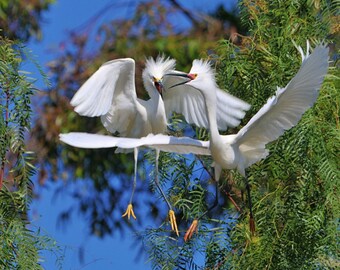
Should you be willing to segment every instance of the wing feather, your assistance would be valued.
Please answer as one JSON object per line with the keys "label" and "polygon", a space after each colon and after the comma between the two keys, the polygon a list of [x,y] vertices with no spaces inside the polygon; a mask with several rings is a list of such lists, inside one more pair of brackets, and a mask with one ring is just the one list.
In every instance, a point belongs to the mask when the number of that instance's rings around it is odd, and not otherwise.
{"label": "wing feather", "polygon": [[105,115],[110,110],[112,103],[118,95],[122,95],[133,104],[134,104],[137,98],[135,88],[135,83],[134,79],[135,73],[135,63],[133,59],[130,58],[118,59],[107,62],[102,65],[80,88],[72,99],[70,104],[75,107],[74,110],[81,115],[88,116],[96,116]]}
{"label": "wing feather", "polygon": [[202,141],[194,139],[187,137],[179,137],[171,136],[160,134],[152,135],[154,134],[149,134],[149,135],[140,139],[122,141],[117,145],[122,148],[149,147],[157,149],[161,151],[182,154],[189,154],[206,155],[210,155],[209,145],[209,141]]}
{"label": "wing feather", "polygon": [[75,147],[88,149],[109,148],[116,147],[119,142],[119,141],[123,138],[104,135],[79,132],[73,132],[65,134],[60,134],[59,137],[60,141],[61,141],[67,144]]}
{"label": "wing feather", "polygon": [[[183,115],[186,121],[190,124],[194,124],[199,127],[209,128],[209,126],[204,98],[200,91],[189,86],[185,85],[181,85],[171,88],[173,85],[189,80],[185,78],[177,76],[165,76],[163,82],[166,90],[163,94],[163,96],[167,117],[170,118],[173,112],[179,113]],[[218,128],[221,130],[225,130],[229,127],[234,127],[239,125],[240,121],[244,116],[246,111],[250,108],[249,104],[233,96],[218,88],[217,89],[217,118]]]}
{"label": "wing feather", "polygon": [[107,148],[118,147],[121,149],[132,149],[138,147],[151,147],[163,151],[181,154],[185,154],[210,155],[209,142],[196,140],[188,137],[176,137],[159,134],[155,135],[151,134],[146,137],[140,138],[135,138],[117,137],[97,134],[93,134],[78,132],[74,132],[66,134],[60,134],[59,136],[61,141],[69,145],[80,148],[94,149],[99,148]]}
{"label": "wing feather", "polygon": [[328,48],[324,45],[319,45],[314,49],[313,53],[304,58],[301,66],[298,72],[290,81],[285,88],[278,88],[275,96],[269,98],[267,102],[250,120],[239,132],[235,139],[235,143],[239,144],[241,151],[247,160],[246,168],[252,164],[268,154],[265,149],[265,145],[270,142],[275,140],[287,130],[296,125],[301,118],[304,112],[313,105],[317,98],[324,78],[327,72],[328,66]]}
{"label": "wing feather", "polygon": [[71,101],[71,105],[75,106],[75,111],[82,115],[94,117],[95,116],[101,116],[101,120],[104,126],[109,132],[114,133],[119,132],[120,136],[137,137],[144,136],[147,129],[145,116],[146,114],[145,108],[137,98],[135,87],[135,61],[130,58],[123,58],[106,62],[85,82],[77,92]]}

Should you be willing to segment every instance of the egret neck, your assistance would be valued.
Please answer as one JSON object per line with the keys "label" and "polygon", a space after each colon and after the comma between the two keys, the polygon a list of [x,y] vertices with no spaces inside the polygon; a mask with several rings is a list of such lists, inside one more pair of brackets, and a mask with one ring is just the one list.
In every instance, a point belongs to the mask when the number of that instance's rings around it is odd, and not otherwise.
{"label": "egret neck", "polygon": [[167,130],[167,120],[166,116],[164,103],[160,93],[154,89],[151,90],[153,91],[148,91],[151,99],[150,100],[151,106],[148,110],[148,114],[150,114],[149,118],[152,126],[152,130],[154,134],[163,133]]}
{"label": "egret neck", "polygon": [[210,134],[210,146],[211,154],[213,158],[217,163],[221,164],[220,159],[221,161],[221,153],[222,153],[225,146],[223,142],[222,138],[219,133],[218,128],[216,116],[216,106],[217,100],[216,93],[215,89],[212,89],[208,94],[205,92],[200,92],[203,94],[205,101],[206,110],[208,114],[207,116],[209,124]]}
{"label": "egret neck", "polygon": [[216,164],[225,169],[230,169],[235,167],[238,160],[236,154],[237,150],[232,142],[232,139],[227,136],[224,138],[219,134],[217,120],[217,113],[216,109],[217,99],[217,94],[216,96],[217,89],[215,85],[212,85],[206,88],[211,90],[209,92],[205,91],[201,91],[197,88],[202,94],[204,96],[208,122],[209,122],[210,136],[210,147],[211,155]]}

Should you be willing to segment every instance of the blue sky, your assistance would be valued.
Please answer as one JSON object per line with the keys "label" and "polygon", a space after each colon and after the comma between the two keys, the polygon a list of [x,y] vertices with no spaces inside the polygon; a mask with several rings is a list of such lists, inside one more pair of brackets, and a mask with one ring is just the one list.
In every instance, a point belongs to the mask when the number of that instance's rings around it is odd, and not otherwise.
{"label": "blue sky", "polygon": [[[138,249],[134,248],[135,240],[133,233],[127,233],[123,238],[118,234],[102,239],[89,235],[86,226],[86,219],[82,216],[73,215],[72,219],[63,227],[57,222],[60,211],[69,208],[73,203],[70,193],[60,194],[57,198],[53,198],[53,194],[57,188],[64,184],[60,181],[56,183],[48,183],[43,187],[35,186],[39,192],[40,198],[34,201],[31,208],[31,215],[33,224],[36,228],[40,227],[43,233],[50,236],[56,240],[61,249],[61,253],[64,257],[62,261],[62,269],[82,270],[103,269],[150,269],[150,264],[146,263],[147,258],[139,253]],[[95,1],[91,0],[58,0],[44,16],[45,21],[42,27],[43,37],[41,42],[32,41],[27,45],[33,52],[39,62],[43,67],[49,61],[53,59],[60,43],[66,40],[68,31],[79,27],[91,17],[104,7],[112,3],[125,3],[128,1],[99,0]],[[209,0],[205,1],[197,1],[184,0],[179,2],[189,9],[200,10],[213,10],[219,3],[224,2],[226,6],[231,5],[234,1]],[[57,269],[56,260],[56,256],[50,252],[45,252],[43,265],[44,269]],[[109,10],[100,20],[101,21],[112,19],[127,13],[127,7],[122,7],[117,10],[113,9]],[[80,250],[83,250],[83,263],[81,263],[79,258]],[[37,70],[32,72],[37,75]]]}

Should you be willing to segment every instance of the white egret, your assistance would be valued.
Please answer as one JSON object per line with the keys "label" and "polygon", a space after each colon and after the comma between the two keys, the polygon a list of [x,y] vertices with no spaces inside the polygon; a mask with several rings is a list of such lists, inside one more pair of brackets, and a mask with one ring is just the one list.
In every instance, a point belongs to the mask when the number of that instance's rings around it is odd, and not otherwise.
{"label": "white egret", "polygon": [[[165,133],[167,129],[167,119],[173,111],[183,114],[188,122],[207,127],[208,123],[207,116],[200,111],[204,102],[203,96],[188,92],[178,93],[174,88],[163,92],[163,75],[174,70],[175,60],[159,56],[155,61],[151,58],[146,61],[146,67],[143,72],[143,79],[144,85],[150,97],[147,101],[137,98],[135,87],[135,63],[133,59],[129,58],[113,60],[104,64],[84,83],[71,100],[71,104],[80,115],[91,116],[101,116],[101,120],[105,128],[112,133],[119,133],[120,137],[140,138],[152,133]],[[217,116],[223,129],[229,126],[237,126],[250,105],[218,89],[219,103],[221,108]],[[169,207],[169,214],[172,228],[178,233],[174,212],[159,184],[158,173],[158,163],[159,151],[156,147],[156,168],[155,183]],[[136,184],[138,146],[134,150],[135,168],[134,172],[133,189],[128,207],[123,216],[132,216],[136,218],[133,211],[132,200]],[[182,78],[169,79],[167,84],[180,81]],[[123,152],[119,147],[115,152]],[[182,102],[178,102],[179,96]],[[164,102],[162,97],[164,94]]]}
{"label": "white egret", "polygon": [[[216,116],[216,85],[215,78],[210,65],[208,61],[194,60],[193,65],[189,73],[184,76],[190,79],[189,81],[182,83],[195,89],[201,93],[204,97],[209,124],[210,136],[210,146],[211,154],[215,164],[215,174],[216,180],[218,180],[222,169],[237,169],[240,174],[245,178],[250,210],[250,228],[252,232],[256,229],[251,208],[250,189],[247,179],[245,170],[254,163],[264,158],[268,155],[268,151],[265,147],[268,143],[275,140],[287,130],[296,125],[305,111],[313,105],[316,100],[324,78],[327,72],[328,66],[328,48],[324,45],[318,45],[309,55],[309,43],[307,43],[307,51],[305,55],[300,46],[298,49],[302,57],[302,63],[298,72],[284,88],[278,88],[275,96],[269,98],[267,102],[250,120],[237,134],[223,136],[219,134]],[[189,230],[186,236],[186,240],[191,237],[192,233],[197,229],[197,220],[195,220]],[[184,74],[174,74],[172,75],[182,76]]]}
{"label": "white egret", "polygon": [[[167,129],[167,121],[163,101],[161,97],[163,89],[161,79],[163,73],[174,69],[175,61],[170,59],[158,58],[156,62],[149,58],[146,64],[147,68],[143,72],[143,80],[145,88],[151,98],[147,100],[138,99],[135,88],[135,61],[130,58],[111,60],[103,64],[81,87],[77,92],[71,101],[75,111],[81,115],[90,116],[101,116],[101,120],[105,128],[112,133],[119,133],[119,136],[124,137],[140,138],[152,133],[164,133]],[[132,194],[126,212],[122,215],[130,218],[131,214],[136,219],[133,209],[132,202],[136,185],[138,149],[137,146],[134,150],[134,174]],[[156,185],[160,190],[166,201],[166,197],[158,184],[158,175],[156,170]],[[171,221],[174,214],[170,206],[170,211]],[[156,163],[158,160],[159,151],[156,150]],[[115,153],[126,152],[118,148]]]}

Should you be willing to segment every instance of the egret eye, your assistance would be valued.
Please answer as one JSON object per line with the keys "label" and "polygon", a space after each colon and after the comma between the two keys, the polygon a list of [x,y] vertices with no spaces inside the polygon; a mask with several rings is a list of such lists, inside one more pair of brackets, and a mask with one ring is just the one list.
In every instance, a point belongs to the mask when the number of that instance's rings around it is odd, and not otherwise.
{"label": "egret eye", "polygon": [[197,73],[191,73],[187,75],[189,79],[190,78],[192,80],[196,79],[198,75]]}

